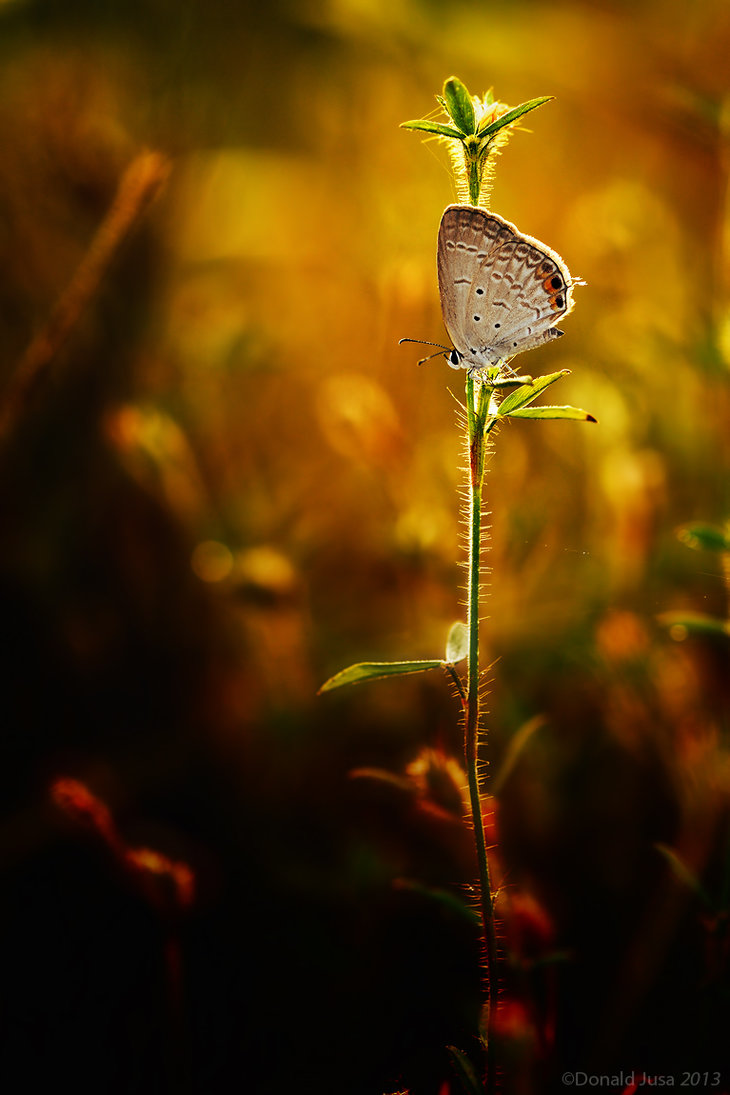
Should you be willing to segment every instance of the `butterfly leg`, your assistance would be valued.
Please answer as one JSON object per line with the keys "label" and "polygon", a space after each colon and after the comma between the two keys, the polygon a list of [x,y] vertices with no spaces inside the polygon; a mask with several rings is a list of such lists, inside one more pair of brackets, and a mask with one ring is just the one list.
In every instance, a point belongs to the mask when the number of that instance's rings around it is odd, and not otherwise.
{"label": "butterfly leg", "polygon": [[518,375],[509,363],[509,359],[505,359],[499,363],[502,374],[516,379]]}

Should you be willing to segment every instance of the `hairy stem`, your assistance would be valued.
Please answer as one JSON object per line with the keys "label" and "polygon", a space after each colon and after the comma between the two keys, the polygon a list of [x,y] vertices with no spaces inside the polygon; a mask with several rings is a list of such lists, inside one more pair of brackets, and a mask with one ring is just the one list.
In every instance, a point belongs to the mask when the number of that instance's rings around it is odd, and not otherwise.
{"label": "hairy stem", "polygon": [[485,961],[486,1009],[483,1026],[487,1040],[487,1067],[486,1090],[494,1091],[494,1069],[488,1033],[490,1018],[496,1005],[498,983],[496,973],[497,947],[493,901],[480,793],[478,749],[479,745],[480,695],[479,639],[482,509],[482,495],[487,439],[494,420],[488,420],[490,390],[487,384],[480,385],[476,407],[473,377],[467,377],[467,410],[469,453],[469,519],[468,596],[468,681],[465,708],[465,755],[479,875],[480,903]]}

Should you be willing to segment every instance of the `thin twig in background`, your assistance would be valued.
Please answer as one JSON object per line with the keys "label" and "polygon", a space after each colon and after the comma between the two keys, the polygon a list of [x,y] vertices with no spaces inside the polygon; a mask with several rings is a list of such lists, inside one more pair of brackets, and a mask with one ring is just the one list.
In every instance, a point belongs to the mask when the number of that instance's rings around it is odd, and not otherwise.
{"label": "thin twig in background", "polygon": [[31,341],[11,379],[0,414],[0,435],[7,435],[24,412],[32,391],[64,346],[84,310],[95,294],[104,275],[118,248],[140,220],[168,177],[170,169],[170,161],[159,152],[147,150],[137,156],[126,169],[120,180],[114,200],[70,282],[62,294],[43,328]]}

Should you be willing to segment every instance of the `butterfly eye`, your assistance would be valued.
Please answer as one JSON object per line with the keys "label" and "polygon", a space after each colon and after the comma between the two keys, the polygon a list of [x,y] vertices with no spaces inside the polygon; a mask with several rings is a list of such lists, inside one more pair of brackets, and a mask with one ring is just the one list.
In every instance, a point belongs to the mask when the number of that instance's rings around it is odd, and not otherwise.
{"label": "butterfly eye", "polygon": [[462,356],[456,349],[452,349],[452,351],[448,355],[448,362],[451,367],[458,368],[460,367],[461,358]]}

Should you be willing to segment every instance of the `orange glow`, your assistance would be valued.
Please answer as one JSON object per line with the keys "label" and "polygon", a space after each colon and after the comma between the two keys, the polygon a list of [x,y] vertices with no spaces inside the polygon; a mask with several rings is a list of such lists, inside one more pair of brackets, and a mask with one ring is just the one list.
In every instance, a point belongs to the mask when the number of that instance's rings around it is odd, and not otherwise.
{"label": "orange glow", "polygon": [[528,1010],[523,1002],[516,999],[503,999],[500,1003],[490,1025],[493,1036],[502,1042],[514,1047],[519,1046],[524,1047],[532,1045],[536,1039],[536,1032]]}
{"label": "orange glow", "polygon": [[146,848],[128,849],[125,856],[127,862],[134,872],[137,872],[143,884],[148,881],[148,877],[168,882],[173,887],[174,904],[181,908],[189,907],[193,903],[195,890],[195,881],[193,873],[186,863],[173,861],[156,851]]}
{"label": "orange glow", "polygon": [[69,778],[59,778],[51,784],[50,793],[53,802],[76,822],[92,829],[104,842],[147,899],[161,908],[185,909],[193,903],[195,891],[194,873],[186,863],[172,860],[152,848],[128,848],[120,837],[108,807],[80,781]]}
{"label": "orange glow", "polygon": [[505,913],[506,929],[510,947],[516,955],[526,958],[544,957],[552,948],[555,938],[555,926],[546,910],[530,892],[508,890],[506,897],[506,909]]}
{"label": "orange glow", "polygon": [[468,804],[466,773],[456,759],[449,756],[439,749],[426,748],[407,766],[405,774],[415,785],[420,795],[432,805],[459,817],[463,816]]}
{"label": "orange glow", "polygon": [[92,829],[112,848],[117,849],[121,843],[110,812],[106,804],[91,792],[82,782],[69,778],[60,778],[52,784],[50,793],[54,803],[76,822]]}

